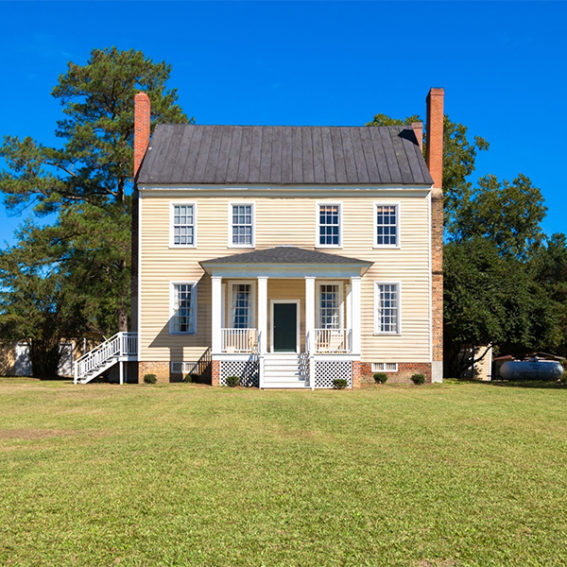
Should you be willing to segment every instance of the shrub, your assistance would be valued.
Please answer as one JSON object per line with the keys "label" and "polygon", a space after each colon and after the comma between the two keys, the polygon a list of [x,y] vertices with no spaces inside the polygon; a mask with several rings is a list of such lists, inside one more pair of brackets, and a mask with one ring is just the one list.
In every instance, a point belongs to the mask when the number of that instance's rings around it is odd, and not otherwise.
{"label": "shrub", "polygon": [[198,374],[194,373],[189,373],[184,377],[183,381],[187,383],[194,383],[199,382],[200,377]]}
{"label": "shrub", "polygon": [[240,377],[238,376],[228,376],[226,379],[226,385],[230,387],[235,387],[240,385]]}
{"label": "shrub", "polygon": [[143,378],[145,384],[155,384],[157,381],[157,376],[154,374],[145,374]]}
{"label": "shrub", "polygon": [[425,383],[425,376],[422,374],[413,374],[411,377],[412,382],[417,385],[420,385]]}
{"label": "shrub", "polygon": [[347,385],[347,379],[338,378],[333,380],[333,388],[336,389],[345,389]]}
{"label": "shrub", "polygon": [[375,382],[378,383],[382,384],[386,382],[388,379],[388,377],[386,373],[382,373],[381,372],[377,373],[374,373],[373,377],[374,377]]}
{"label": "shrub", "polygon": [[564,371],[561,378],[561,382],[562,382],[567,384],[567,370],[564,370]]}

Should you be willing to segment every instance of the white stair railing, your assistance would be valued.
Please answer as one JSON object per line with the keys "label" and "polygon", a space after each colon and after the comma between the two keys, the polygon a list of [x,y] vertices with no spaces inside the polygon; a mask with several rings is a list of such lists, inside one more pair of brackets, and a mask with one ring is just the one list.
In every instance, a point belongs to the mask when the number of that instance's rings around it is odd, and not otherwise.
{"label": "white stair railing", "polygon": [[119,332],[79,358],[74,363],[74,383],[80,382],[85,383],[99,374],[117,361],[120,356],[135,356],[137,353],[137,333],[125,332]]}

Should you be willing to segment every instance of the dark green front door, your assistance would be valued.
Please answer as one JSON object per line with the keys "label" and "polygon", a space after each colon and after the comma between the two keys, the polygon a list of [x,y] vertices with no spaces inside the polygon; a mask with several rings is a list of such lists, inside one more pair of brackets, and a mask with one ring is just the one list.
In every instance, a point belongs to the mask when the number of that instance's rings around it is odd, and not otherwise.
{"label": "dark green front door", "polygon": [[274,303],[273,308],[273,324],[274,352],[281,352],[286,351],[296,352],[297,320],[297,307],[295,303]]}

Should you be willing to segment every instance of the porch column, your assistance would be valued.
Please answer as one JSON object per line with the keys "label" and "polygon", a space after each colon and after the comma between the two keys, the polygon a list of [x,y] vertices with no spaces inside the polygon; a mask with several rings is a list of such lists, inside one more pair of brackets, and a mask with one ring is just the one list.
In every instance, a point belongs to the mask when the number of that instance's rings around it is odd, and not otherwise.
{"label": "porch column", "polygon": [[263,276],[257,278],[257,284],[258,288],[257,299],[258,303],[257,308],[259,342],[259,354],[261,355],[266,354],[267,350],[267,284],[268,278]]}
{"label": "porch column", "polygon": [[211,323],[212,331],[212,353],[220,353],[222,348],[222,332],[221,328],[222,322],[222,277],[218,276],[211,276],[211,315],[212,319]]}
{"label": "porch column", "polygon": [[306,348],[310,355],[314,354],[315,339],[314,335],[315,331],[315,278],[308,275],[305,279],[305,318]]}
{"label": "porch column", "polygon": [[355,354],[360,354],[361,350],[361,277],[351,277],[351,297],[352,313],[350,318],[352,325],[352,352]]}

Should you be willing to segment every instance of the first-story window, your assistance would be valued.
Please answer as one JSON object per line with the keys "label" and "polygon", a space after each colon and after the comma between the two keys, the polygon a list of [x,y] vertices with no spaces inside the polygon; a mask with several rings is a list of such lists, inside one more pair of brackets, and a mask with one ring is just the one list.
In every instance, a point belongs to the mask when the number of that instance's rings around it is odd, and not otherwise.
{"label": "first-story window", "polygon": [[172,204],[172,227],[171,242],[172,246],[195,246],[195,213],[193,204]]}
{"label": "first-story window", "polygon": [[232,303],[232,327],[239,329],[250,328],[252,319],[252,288],[251,284],[245,283],[232,283],[232,295],[231,299]]}
{"label": "first-story window", "polygon": [[341,247],[341,208],[339,204],[320,204],[318,211],[318,246],[325,247]]}
{"label": "first-story window", "polygon": [[174,283],[172,286],[172,311],[170,323],[170,333],[195,333],[196,285],[193,283]]}
{"label": "first-story window", "polygon": [[233,204],[231,207],[231,245],[235,247],[253,247],[253,204]]}
{"label": "first-story window", "polygon": [[340,311],[341,307],[340,286],[337,284],[320,284],[319,317],[319,324],[321,329],[338,329],[341,325]]}
{"label": "first-story window", "polygon": [[400,301],[399,284],[395,283],[383,283],[377,282],[375,296],[375,333],[396,334],[400,332]]}
{"label": "first-story window", "polygon": [[399,244],[399,222],[398,205],[388,205],[376,204],[376,211],[375,240],[374,245],[378,247],[397,247]]}

